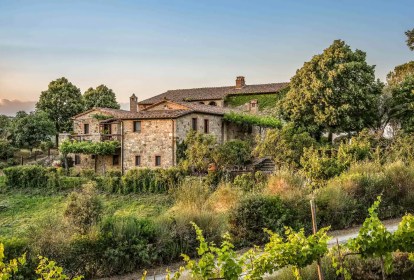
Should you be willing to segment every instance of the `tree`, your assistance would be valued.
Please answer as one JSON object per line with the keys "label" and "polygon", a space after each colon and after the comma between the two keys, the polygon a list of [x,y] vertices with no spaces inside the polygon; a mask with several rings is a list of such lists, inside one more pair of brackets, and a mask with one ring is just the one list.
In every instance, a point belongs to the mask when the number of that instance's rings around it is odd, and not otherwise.
{"label": "tree", "polygon": [[202,134],[195,131],[190,131],[187,135],[185,141],[186,149],[185,154],[187,163],[194,171],[199,173],[207,171],[208,166],[212,161],[212,157],[214,153],[214,149],[216,142],[215,138],[211,135]]}
{"label": "tree", "polygon": [[229,168],[235,166],[242,166],[248,163],[251,159],[251,147],[249,142],[237,139],[235,139],[225,143],[219,147],[215,156],[217,164],[225,168]]}
{"label": "tree", "polygon": [[387,76],[387,84],[390,86],[394,86],[402,82],[407,76],[414,75],[414,61],[410,61],[410,62],[400,65],[396,66],[393,71],[390,72]]}
{"label": "tree", "polygon": [[52,121],[48,117],[46,113],[41,111],[36,112],[28,114],[25,117],[24,114],[20,114],[20,116],[13,121],[13,127],[12,136],[13,142],[16,147],[23,148],[27,148],[32,149],[39,146],[41,142],[46,141],[50,141],[50,137],[56,133],[55,127]]}
{"label": "tree", "polygon": [[407,45],[411,51],[414,51],[414,28],[411,30],[407,30],[405,33],[406,37],[407,35],[407,39],[406,41]]}
{"label": "tree", "polygon": [[316,140],[311,137],[309,133],[300,128],[295,127],[293,123],[289,123],[280,129],[271,129],[267,130],[265,137],[259,142],[255,149],[255,154],[261,157],[270,156],[278,166],[285,165],[296,168],[300,166],[300,159],[303,153],[303,149],[316,144]]}
{"label": "tree", "polygon": [[10,132],[9,130],[10,128],[11,120],[8,116],[4,115],[0,115],[0,138],[7,138]]}
{"label": "tree", "polygon": [[345,132],[358,131],[376,124],[378,99],[381,93],[382,85],[379,81],[375,80],[374,67],[366,64],[366,54],[359,50],[353,51],[344,41],[335,40],[331,46],[324,50],[322,54],[316,55],[300,69],[296,73],[290,83],[290,89],[282,103],[283,115],[286,120],[293,121],[296,125],[304,127],[315,136],[320,136],[322,132]]}
{"label": "tree", "polygon": [[[36,109],[44,111],[53,122],[55,126],[56,133],[72,130],[72,126],[71,117],[82,112],[84,108],[82,96],[79,88],[69,82],[66,78],[62,77],[50,83],[47,90],[42,92],[39,100],[36,105]],[[56,145],[58,142],[58,135],[56,135]]]}
{"label": "tree", "polygon": [[104,85],[99,85],[96,89],[90,88],[85,92],[83,96],[86,110],[96,107],[102,107],[118,109],[119,109],[121,104],[117,103],[115,94],[112,89],[111,89]]}
{"label": "tree", "polygon": [[392,99],[391,103],[390,114],[391,118],[400,123],[402,129],[408,132],[414,132],[414,75],[406,77],[401,83],[392,88]]}

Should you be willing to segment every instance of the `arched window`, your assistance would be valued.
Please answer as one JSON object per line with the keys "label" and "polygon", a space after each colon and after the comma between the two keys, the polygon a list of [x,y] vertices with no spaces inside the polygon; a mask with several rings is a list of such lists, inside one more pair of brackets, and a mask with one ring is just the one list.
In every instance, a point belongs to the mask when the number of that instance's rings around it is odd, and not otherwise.
{"label": "arched window", "polygon": [[204,102],[200,102],[198,103],[204,105]]}
{"label": "arched window", "polygon": [[217,103],[215,101],[211,101],[210,100],[209,105],[213,106],[217,106]]}

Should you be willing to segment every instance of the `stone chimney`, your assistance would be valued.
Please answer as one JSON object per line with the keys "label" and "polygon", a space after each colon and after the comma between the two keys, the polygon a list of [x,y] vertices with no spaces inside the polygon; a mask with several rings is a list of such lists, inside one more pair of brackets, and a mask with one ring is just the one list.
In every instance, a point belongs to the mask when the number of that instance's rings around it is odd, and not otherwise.
{"label": "stone chimney", "polygon": [[138,99],[135,95],[134,93],[130,98],[130,112],[136,113],[138,110]]}
{"label": "stone chimney", "polygon": [[243,76],[238,76],[236,79],[236,89],[240,89],[244,87],[245,85],[245,77]]}
{"label": "stone chimney", "polygon": [[258,100],[256,99],[254,99],[250,101],[249,104],[249,111],[252,113],[256,114],[258,111]]}

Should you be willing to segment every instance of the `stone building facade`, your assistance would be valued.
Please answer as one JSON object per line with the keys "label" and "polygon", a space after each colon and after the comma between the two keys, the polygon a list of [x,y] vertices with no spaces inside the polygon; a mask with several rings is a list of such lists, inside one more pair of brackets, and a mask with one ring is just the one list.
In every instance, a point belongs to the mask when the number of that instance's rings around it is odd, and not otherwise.
{"label": "stone building facade", "polygon": [[[236,78],[236,85],[231,87],[206,88],[170,91],[138,103],[138,99],[134,94],[130,98],[130,111],[105,108],[94,108],[73,117],[73,133],[60,135],[60,141],[68,139],[79,141],[91,141],[98,142],[115,140],[120,142],[120,149],[112,155],[102,156],[80,154],[71,156],[77,169],[93,169],[97,172],[102,173],[109,170],[117,170],[123,172],[135,168],[168,168],[177,164],[177,147],[185,138],[189,131],[193,130],[214,136],[219,144],[234,139],[241,139],[249,137],[258,132],[258,128],[241,126],[223,120],[224,114],[235,110],[226,107],[225,97],[232,94],[271,94],[284,87],[286,83],[257,85],[246,85],[242,76]],[[254,113],[257,108],[257,100],[252,100],[247,106],[250,112]]]}

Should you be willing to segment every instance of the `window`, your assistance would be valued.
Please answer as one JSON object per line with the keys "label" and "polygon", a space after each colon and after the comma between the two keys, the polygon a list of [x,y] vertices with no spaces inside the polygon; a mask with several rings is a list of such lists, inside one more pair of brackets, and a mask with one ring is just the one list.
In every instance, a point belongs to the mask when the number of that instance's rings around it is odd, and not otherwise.
{"label": "window", "polygon": [[209,133],[209,120],[208,119],[204,119],[204,133],[207,133],[205,134]]}
{"label": "window", "polygon": [[75,158],[75,165],[79,165],[81,163],[81,159],[79,154],[78,156],[76,153]]}
{"label": "window", "polygon": [[136,132],[140,133],[141,131],[141,121],[134,121],[133,126],[133,131]]}
{"label": "window", "polygon": [[114,166],[119,165],[119,155],[113,155],[113,164]]}
{"label": "window", "polygon": [[197,131],[197,118],[192,118],[192,130]]}
{"label": "window", "polygon": [[135,166],[141,166],[141,156],[139,155],[137,156],[135,156]]}
{"label": "window", "polygon": [[155,166],[161,166],[161,156],[155,156]]}
{"label": "window", "polygon": [[213,106],[217,106],[217,103],[214,101],[212,101],[208,103],[210,104],[208,105]]}
{"label": "window", "polygon": [[84,124],[84,134],[89,134],[89,124]]}

